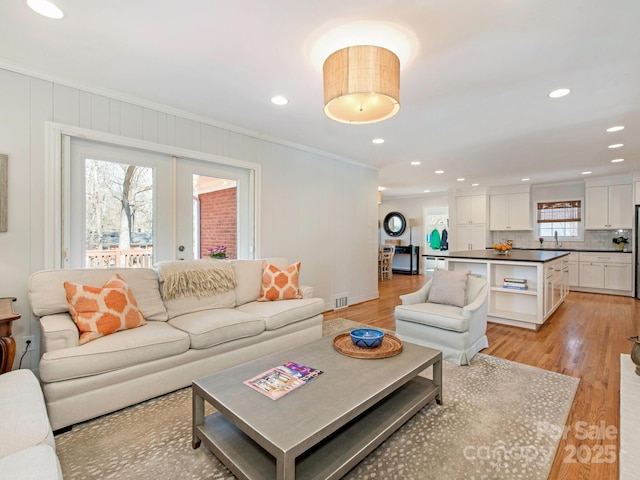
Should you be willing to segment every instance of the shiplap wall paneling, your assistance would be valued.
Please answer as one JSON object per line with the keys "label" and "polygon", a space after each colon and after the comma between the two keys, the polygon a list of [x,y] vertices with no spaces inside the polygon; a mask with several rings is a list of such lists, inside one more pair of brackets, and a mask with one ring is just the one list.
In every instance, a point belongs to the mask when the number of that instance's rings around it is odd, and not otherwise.
{"label": "shiplap wall paneling", "polygon": [[80,92],[76,89],[62,85],[54,84],[53,87],[53,121],[74,126],[79,126],[79,120],[80,116],[79,112],[80,106]]}
{"label": "shiplap wall paneling", "polygon": [[196,123],[190,120],[178,117],[175,120],[175,146],[182,148],[193,150],[199,150],[199,144],[195,145],[194,139],[199,139],[199,135],[195,135]]}
{"label": "shiplap wall paneling", "polygon": [[120,135],[131,138],[139,139],[143,139],[143,111],[142,107],[124,102],[120,106]]}
{"label": "shiplap wall paneling", "polygon": [[[30,172],[42,172],[44,168],[45,134],[45,122],[53,118],[53,85],[47,81],[31,78],[30,83],[30,109],[29,113],[30,133],[29,139],[30,155]],[[44,175],[32,174],[29,177],[30,198],[29,205],[25,206],[29,213],[30,223],[30,240],[35,243],[30,250],[30,272],[41,269],[44,262],[44,248],[38,248],[38,240],[44,238],[44,208],[45,200],[44,193],[46,189]],[[34,329],[39,329],[39,325],[35,322]]]}
{"label": "shiplap wall paneling", "polygon": [[120,124],[121,106],[120,100],[110,99],[109,104],[109,133],[116,135],[120,135],[121,133],[120,129],[121,123]]}
{"label": "shiplap wall paneling", "polygon": [[92,99],[93,95],[91,93],[84,91],[79,91],[79,110],[78,108],[79,121],[78,125],[83,128],[91,129],[93,124],[92,117]]}
{"label": "shiplap wall paneling", "polygon": [[91,129],[103,132],[110,132],[110,102],[109,98],[95,94],[91,94]]}
{"label": "shiplap wall paneling", "polygon": [[159,140],[159,112],[144,107],[142,120],[143,122],[143,129],[142,136],[143,140],[150,142],[157,143],[161,143]]}
{"label": "shiplap wall paneling", "polygon": [[223,155],[223,140],[224,136],[222,131],[218,128],[213,126],[205,124],[201,126],[201,141],[200,145],[203,152],[218,155]]}

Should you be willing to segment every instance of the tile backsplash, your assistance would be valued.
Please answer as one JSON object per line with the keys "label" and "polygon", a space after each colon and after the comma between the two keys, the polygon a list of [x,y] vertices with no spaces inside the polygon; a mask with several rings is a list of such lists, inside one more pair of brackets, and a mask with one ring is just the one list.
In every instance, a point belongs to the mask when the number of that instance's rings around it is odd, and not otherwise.
{"label": "tile backsplash", "polygon": [[[625,251],[632,251],[632,230],[589,230],[584,232],[584,241],[561,241],[561,247],[568,248],[594,250],[614,250],[615,245],[612,241],[613,238],[621,236],[630,240],[625,246]],[[491,234],[492,243],[499,243],[508,240],[512,240],[515,248],[540,248],[540,242],[533,235],[531,231],[493,231]],[[542,247],[552,247],[555,245],[553,240],[545,240]]]}

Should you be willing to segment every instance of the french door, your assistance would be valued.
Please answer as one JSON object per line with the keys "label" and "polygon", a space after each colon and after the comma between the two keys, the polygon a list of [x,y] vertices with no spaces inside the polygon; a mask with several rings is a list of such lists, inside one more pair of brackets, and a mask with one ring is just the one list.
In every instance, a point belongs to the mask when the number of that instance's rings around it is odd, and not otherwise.
{"label": "french door", "polygon": [[158,261],[178,259],[189,260],[204,257],[212,242],[225,243],[224,247],[232,258],[252,258],[254,247],[254,174],[251,169],[202,160],[179,157],[166,153],[104,143],[66,136],[69,154],[63,165],[63,208],[61,265],[66,268],[147,267]]}

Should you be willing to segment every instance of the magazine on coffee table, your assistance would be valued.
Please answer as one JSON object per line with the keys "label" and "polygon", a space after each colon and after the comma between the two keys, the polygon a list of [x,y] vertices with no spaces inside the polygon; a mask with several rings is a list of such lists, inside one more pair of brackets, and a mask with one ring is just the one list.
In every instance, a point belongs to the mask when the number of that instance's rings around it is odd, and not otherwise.
{"label": "magazine on coffee table", "polygon": [[246,385],[274,400],[279,398],[285,395],[291,391],[304,385],[311,380],[324,373],[317,369],[293,362],[287,362],[284,364],[270,369],[254,377],[243,382]]}

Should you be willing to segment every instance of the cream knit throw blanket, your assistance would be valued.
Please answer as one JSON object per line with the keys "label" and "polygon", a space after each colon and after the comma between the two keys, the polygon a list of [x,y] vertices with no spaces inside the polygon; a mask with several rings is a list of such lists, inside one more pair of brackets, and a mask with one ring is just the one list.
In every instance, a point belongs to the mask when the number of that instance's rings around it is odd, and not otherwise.
{"label": "cream knit throw blanket", "polygon": [[201,297],[213,295],[235,289],[237,281],[233,267],[229,262],[222,260],[197,260],[195,261],[165,261],[156,263],[155,267],[158,273],[161,284],[162,295],[163,299],[170,300],[183,297]]}

